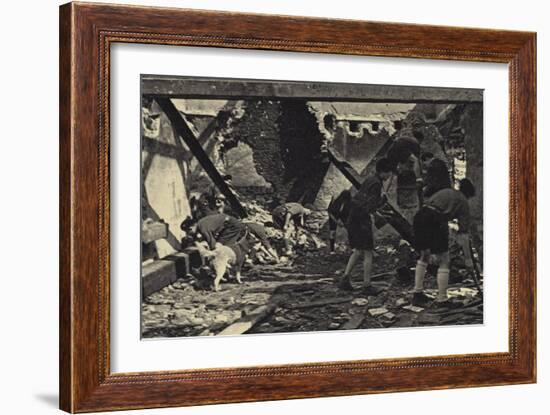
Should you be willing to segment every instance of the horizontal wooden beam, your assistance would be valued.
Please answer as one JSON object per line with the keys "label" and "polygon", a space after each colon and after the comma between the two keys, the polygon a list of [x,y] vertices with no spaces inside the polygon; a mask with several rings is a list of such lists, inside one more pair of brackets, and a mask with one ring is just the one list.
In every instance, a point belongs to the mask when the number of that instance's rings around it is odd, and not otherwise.
{"label": "horizontal wooden beam", "polygon": [[151,153],[154,154],[176,159],[176,160],[181,161],[188,161],[192,158],[192,154],[182,146],[181,147],[154,139],[148,137],[142,136],[142,149]]}
{"label": "horizontal wooden beam", "polygon": [[298,99],[346,102],[420,103],[456,103],[483,102],[483,89],[476,89],[385,85],[342,83],[315,83],[311,82],[259,80],[170,76],[156,75],[141,75],[141,88],[142,96],[197,99],[244,99],[265,98]]}

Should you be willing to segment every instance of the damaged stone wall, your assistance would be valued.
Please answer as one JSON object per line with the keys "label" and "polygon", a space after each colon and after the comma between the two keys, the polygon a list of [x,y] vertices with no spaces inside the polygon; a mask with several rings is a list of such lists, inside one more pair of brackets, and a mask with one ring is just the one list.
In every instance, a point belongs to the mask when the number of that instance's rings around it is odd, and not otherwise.
{"label": "damaged stone wall", "polygon": [[[343,157],[363,178],[374,172],[374,165],[373,160],[387,147],[389,142],[401,128],[401,124],[415,104],[352,103],[339,103],[313,102],[309,103],[317,116],[321,131],[325,131],[330,147]],[[332,197],[338,195],[342,190],[351,188],[351,184],[338,169],[331,164],[318,195],[315,206],[320,209],[326,209]],[[334,128],[330,129],[323,128],[322,121],[328,114],[334,118]],[[357,128],[350,129],[350,122],[357,123]]]}
{"label": "damaged stone wall", "polygon": [[168,237],[147,244],[142,251],[143,255],[142,260],[165,257],[179,249],[179,241],[183,235],[179,227],[182,220],[190,214],[190,210],[185,183],[185,176],[188,166],[186,162],[177,159],[167,154],[160,154],[154,151],[154,142],[167,144],[176,148],[182,148],[179,138],[175,136],[170,122],[154,101],[143,102],[142,111],[142,132],[144,139],[153,140],[148,142],[153,144],[146,146],[142,140],[142,220],[164,221],[168,226]]}

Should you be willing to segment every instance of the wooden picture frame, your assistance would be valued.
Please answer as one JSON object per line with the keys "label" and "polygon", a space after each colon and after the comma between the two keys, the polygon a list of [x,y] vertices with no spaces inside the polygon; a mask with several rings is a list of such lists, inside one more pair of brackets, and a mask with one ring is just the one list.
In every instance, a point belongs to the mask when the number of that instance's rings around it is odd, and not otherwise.
{"label": "wooden picture frame", "polygon": [[[527,383],[536,382],[536,33],[310,18],[100,4],[70,3],[60,7],[60,408],[69,412],[83,412],[328,396]],[[135,373],[110,373],[110,327],[109,96],[110,46],[118,42],[287,51],[504,63],[509,64],[510,143],[509,352],[413,358],[293,364],[278,366]]]}

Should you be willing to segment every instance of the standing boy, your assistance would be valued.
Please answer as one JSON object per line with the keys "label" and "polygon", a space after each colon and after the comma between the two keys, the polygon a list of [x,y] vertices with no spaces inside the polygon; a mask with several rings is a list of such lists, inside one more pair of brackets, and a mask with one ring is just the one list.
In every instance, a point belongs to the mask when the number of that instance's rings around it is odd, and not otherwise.
{"label": "standing boy", "polygon": [[431,299],[423,293],[423,284],[430,254],[436,255],[439,265],[437,276],[438,295],[435,301],[438,306],[448,305],[447,291],[450,271],[449,238],[449,230],[448,221],[458,219],[459,228],[457,239],[464,253],[466,266],[471,269],[473,265],[469,242],[469,230],[471,221],[468,200],[475,195],[475,188],[469,179],[460,180],[459,191],[451,188],[445,188],[433,194],[415,216],[413,225],[415,237],[415,248],[420,254],[415,271],[415,285],[412,302],[416,306],[422,306],[427,304]]}
{"label": "standing boy", "polygon": [[423,163],[423,167],[425,171],[423,183],[423,194],[424,198],[428,198],[438,191],[447,188],[451,188],[451,181],[449,171],[446,163],[442,160],[434,157],[433,154],[428,152],[423,154],[422,159]]}
{"label": "standing boy", "polygon": [[373,237],[371,215],[385,203],[386,199],[382,194],[382,183],[392,176],[393,169],[392,164],[387,158],[381,158],[376,164],[376,171],[374,175],[366,179],[356,195],[352,198],[349,215],[346,224],[350,246],[353,250],[348,262],[343,276],[339,283],[340,288],[346,290],[352,290],[351,277],[351,273],[358,260],[363,256],[363,288],[366,295],[374,295],[378,294],[378,290],[371,285],[370,276],[371,276],[374,242]]}

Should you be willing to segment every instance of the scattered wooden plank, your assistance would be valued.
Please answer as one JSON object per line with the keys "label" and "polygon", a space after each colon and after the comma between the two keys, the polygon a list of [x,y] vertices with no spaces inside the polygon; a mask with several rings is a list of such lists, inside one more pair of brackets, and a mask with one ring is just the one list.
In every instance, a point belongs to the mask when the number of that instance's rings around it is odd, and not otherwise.
{"label": "scattered wooden plank", "polygon": [[377,308],[372,308],[368,310],[369,314],[374,317],[382,315],[388,312],[388,310],[384,307],[379,307]]}
{"label": "scattered wooden plank", "polygon": [[380,273],[379,274],[375,274],[371,276],[371,280],[375,280],[380,279],[383,277],[393,275],[395,274],[395,270],[392,270],[392,271]]}
{"label": "scattered wooden plank", "polygon": [[317,307],[334,304],[338,304],[352,301],[353,297],[338,297],[336,298],[332,298],[314,301],[298,304],[291,305],[287,308],[294,309],[299,309]]}
{"label": "scattered wooden plank", "polygon": [[216,335],[239,335],[245,333],[258,323],[264,319],[269,315],[276,309],[277,305],[275,304],[267,304],[254,309],[251,313],[244,317],[231,324],[219,333]]}
{"label": "scattered wooden plank", "polygon": [[412,305],[407,305],[402,307],[403,309],[417,313],[421,312],[425,309],[422,307],[420,307]]}
{"label": "scattered wooden plank", "polygon": [[438,315],[441,317],[447,317],[447,316],[463,314],[463,315],[472,313],[477,315],[478,314],[482,314],[483,310],[481,309],[469,307],[469,308],[464,307],[462,308],[456,309],[440,313],[432,313]]}
{"label": "scattered wooden plank", "polygon": [[465,306],[461,306],[453,309],[449,309],[433,310],[430,312],[433,314],[437,314],[443,316],[454,314],[462,313],[468,310],[479,307],[481,304],[482,306],[482,300],[477,300]]}
{"label": "scattered wooden plank", "polygon": [[340,327],[340,329],[345,330],[356,329],[362,324],[366,317],[365,313],[360,313],[353,315],[349,320]]}

